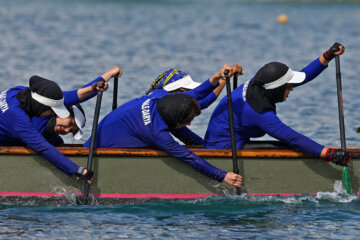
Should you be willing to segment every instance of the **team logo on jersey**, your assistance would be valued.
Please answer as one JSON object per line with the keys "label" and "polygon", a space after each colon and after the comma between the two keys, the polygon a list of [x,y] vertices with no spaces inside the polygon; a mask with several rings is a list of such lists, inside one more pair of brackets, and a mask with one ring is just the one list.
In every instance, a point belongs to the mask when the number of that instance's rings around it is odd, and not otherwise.
{"label": "team logo on jersey", "polygon": [[9,109],[8,104],[6,100],[7,92],[9,90],[6,90],[0,93],[0,108],[3,114],[5,112]]}
{"label": "team logo on jersey", "polygon": [[149,124],[150,122],[151,124],[150,106],[149,108],[150,99],[147,99],[147,100],[143,102],[142,107],[142,115],[144,123],[145,126]]}
{"label": "team logo on jersey", "polygon": [[248,87],[248,86],[250,82],[250,80],[249,80],[246,82],[245,83],[243,87],[242,96],[244,101],[246,101],[246,94]]}

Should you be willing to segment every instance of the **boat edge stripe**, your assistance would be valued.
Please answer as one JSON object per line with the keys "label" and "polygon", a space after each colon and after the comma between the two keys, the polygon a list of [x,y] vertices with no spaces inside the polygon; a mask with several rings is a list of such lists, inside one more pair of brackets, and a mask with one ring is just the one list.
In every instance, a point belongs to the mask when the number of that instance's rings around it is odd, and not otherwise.
{"label": "boat edge stripe", "polygon": [[[210,196],[216,196],[220,194],[119,194],[102,193],[98,194],[90,194],[94,197],[106,198],[129,199],[145,199],[149,198],[170,199],[193,199],[202,198]],[[63,194],[65,193],[41,192],[0,192],[0,197],[59,197],[63,197],[72,193]],[[246,195],[253,196],[280,196],[284,197],[300,195],[306,194],[311,195],[317,195],[317,193],[250,193]],[[75,192],[76,195],[82,196],[83,194],[79,192]],[[360,193],[353,193],[356,195],[360,195]]]}

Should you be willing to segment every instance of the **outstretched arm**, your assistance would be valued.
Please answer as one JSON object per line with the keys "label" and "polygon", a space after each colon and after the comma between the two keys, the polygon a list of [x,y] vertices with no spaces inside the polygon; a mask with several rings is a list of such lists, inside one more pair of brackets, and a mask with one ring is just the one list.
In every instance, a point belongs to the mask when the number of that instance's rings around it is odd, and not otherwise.
{"label": "outstretched arm", "polygon": [[195,133],[185,126],[181,128],[176,128],[171,130],[170,132],[177,138],[182,141],[185,145],[204,145],[204,140],[199,136]]}
{"label": "outstretched arm", "polygon": [[286,144],[297,148],[303,151],[311,154],[317,157],[320,157],[322,149],[325,147],[307,137],[295,131],[291,128],[286,125],[278,118],[274,112],[269,111],[262,114],[257,114],[253,116],[254,124],[261,129],[271,136],[281,141]]}
{"label": "outstretched arm", "polygon": [[156,144],[159,148],[167,153],[172,156],[178,159],[187,164],[199,172],[220,182],[224,181],[225,182],[231,185],[239,187],[242,182],[242,178],[240,175],[229,172],[228,173],[212,165],[183,146],[182,146],[173,139],[169,133],[164,132],[160,132],[154,137],[157,139]]}
{"label": "outstretched arm", "polygon": [[[308,65],[301,70],[302,73],[303,71],[306,75],[306,80],[299,84],[293,84],[294,88],[305,84],[311,81],[317,77],[321,72],[327,68],[328,64],[336,55],[340,55],[344,53],[345,48],[340,44],[338,43],[334,43],[333,45],[318,58],[313,61]],[[341,49],[337,52],[336,49]]]}
{"label": "outstretched arm", "polygon": [[53,146],[47,142],[44,138],[33,126],[30,119],[26,114],[19,111],[14,111],[10,112],[9,119],[13,119],[10,126],[9,126],[16,135],[15,137],[20,140],[40,155],[46,159],[54,165],[59,169],[64,172],[71,177],[75,173],[79,166],[66,157],[62,154]]}
{"label": "outstretched arm", "polygon": [[[218,81],[218,86],[209,94],[205,97],[203,98],[197,99],[201,107],[201,109],[204,109],[211,105],[212,103],[216,101],[217,97],[218,97],[225,86],[226,84],[226,80],[222,78],[221,77]],[[231,68],[232,74],[237,76],[243,74],[242,72],[242,68],[240,65],[236,64],[234,64]],[[209,80],[210,82],[211,84],[211,80]]]}
{"label": "outstretched arm", "polygon": [[89,97],[91,95],[97,92],[98,91],[106,91],[108,88],[108,82],[111,78],[116,77],[116,76],[121,77],[122,73],[122,70],[117,66],[113,66],[110,70],[105,73],[101,75],[101,77],[104,81],[104,87],[96,87],[95,83],[89,86],[88,86],[78,89],[77,94],[80,101],[82,101]]}
{"label": "outstretched arm", "polygon": [[261,123],[258,122],[258,125],[271,136],[278,139],[283,142],[291,146],[293,146],[303,151],[324,159],[325,161],[330,162],[330,161],[338,165],[344,166],[348,165],[351,157],[350,152],[340,149],[329,148],[321,145],[317,143],[309,138],[295,131],[280,121],[273,112],[268,112],[262,115]]}

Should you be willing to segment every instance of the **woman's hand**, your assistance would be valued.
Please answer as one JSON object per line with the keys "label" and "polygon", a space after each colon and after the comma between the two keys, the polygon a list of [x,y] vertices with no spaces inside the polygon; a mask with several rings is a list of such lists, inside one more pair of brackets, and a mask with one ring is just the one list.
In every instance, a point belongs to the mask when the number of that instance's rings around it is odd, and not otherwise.
{"label": "woman's hand", "polygon": [[336,52],[333,53],[336,55],[342,55],[345,51],[345,46],[344,48],[341,44],[339,47],[340,50]]}
{"label": "woman's hand", "polygon": [[108,82],[111,78],[116,77],[121,77],[122,73],[122,71],[119,67],[115,65],[108,71],[102,75],[100,76],[105,80],[103,81],[99,81],[94,84],[92,88],[92,91],[95,92],[102,91],[106,91],[108,88],[109,87]]}
{"label": "woman's hand", "polygon": [[240,65],[236,64],[235,63],[232,67],[233,74],[236,76],[243,75],[242,68]]}
{"label": "woman's hand", "polygon": [[342,55],[344,53],[345,49],[345,48],[341,43],[335,42],[330,48],[323,53],[323,54],[319,59],[321,63],[325,66],[327,66],[330,61],[336,56],[338,55]]}
{"label": "woman's hand", "polygon": [[119,66],[114,65],[116,66],[114,66],[108,71],[102,75],[101,76],[106,82],[110,80],[111,78],[116,77],[121,77],[122,73],[122,71]]}
{"label": "woman's hand", "polygon": [[119,67],[115,65],[108,71],[102,75],[101,76],[102,79],[101,79],[95,83],[93,85],[82,88],[80,88],[77,92],[79,100],[82,101],[88,97],[92,94],[101,91],[106,91],[109,87],[108,82],[111,78],[116,77],[121,77],[122,73],[122,71]]}
{"label": "woman's hand", "polygon": [[230,185],[237,187],[240,187],[242,182],[242,176],[239,175],[232,172],[228,172],[225,177],[223,181]]}
{"label": "woman's hand", "polygon": [[94,172],[83,167],[79,167],[75,173],[75,176],[79,179],[80,179],[89,184],[91,184],[94,177]]}
{"label": "woman's hand", "polygon": [[[224,79],[227,77],[232,77],[235,73],[239,75],[243,74],[242,73],[242,69],[240,65],[235,64],[232,66],[225,64],[221,69],[210,78],[210,83],[214,86],[218,84],[219,82],[219,80]],[[225,72],[227,73],[225,76]]]}

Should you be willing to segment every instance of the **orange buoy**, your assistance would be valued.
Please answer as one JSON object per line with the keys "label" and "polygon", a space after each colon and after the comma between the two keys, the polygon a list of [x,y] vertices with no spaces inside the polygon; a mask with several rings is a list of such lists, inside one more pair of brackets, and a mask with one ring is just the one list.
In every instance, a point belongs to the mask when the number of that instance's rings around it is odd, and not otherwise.
{"label": "orange buoy", "polygon": [[287,15],[285,14],[280,14],[279,16],[278,14],[277,20],[278,22],[284,24],[288,23],[289,19]]}

